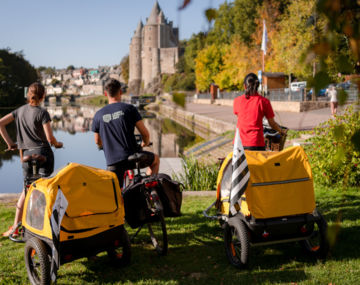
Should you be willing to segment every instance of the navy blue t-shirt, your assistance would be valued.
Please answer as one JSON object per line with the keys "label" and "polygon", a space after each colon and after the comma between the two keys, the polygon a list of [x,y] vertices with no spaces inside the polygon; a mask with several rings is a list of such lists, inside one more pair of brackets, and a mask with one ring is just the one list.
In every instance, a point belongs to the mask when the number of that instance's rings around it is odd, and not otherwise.
{"label": "navy blue t-shirt", "polygon": [[97,112],[94,117],[92,127],[92,131],[99,134],[101,138],[105,155],[107,165],[111,165],[126,159],[136,152],[136,141],[134,133],[135,125],[138,121],[142,119],[137,109],[133,106],[125,103],[120,102],[107,105],[98,111]]}

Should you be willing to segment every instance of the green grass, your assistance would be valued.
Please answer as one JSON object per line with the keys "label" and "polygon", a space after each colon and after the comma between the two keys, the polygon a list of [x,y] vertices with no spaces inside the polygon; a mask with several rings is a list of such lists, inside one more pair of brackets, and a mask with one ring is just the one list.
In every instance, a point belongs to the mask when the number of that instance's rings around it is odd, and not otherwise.
{"label": "green grass", "polygon": [[[148,243],[147,232],[143,233],[132,247],[133,256],[131,266],[121,269],[116,269],[109,267],[104,256],[95,264],[83,259],[60,266],[58,284],[207,284],[356,284],[360,284],[360,189],[350,189],[344,192],[340,190],[326,189],[317,189],[316,193],[318,206],[329,223],[331,233],[335,233],[338,219],[341,227],[329,258],[325,263],[316,261],[306,256],[302,251],[299,245],[295,243],[264,247],[253,248],[251,252],[250,270],[240,271],[229,265],[225,256],[221,229],[215,221],[206,220],[202,215],[202,210],[212,202],[214,198],[210,197],[185,197],[183,205],[183,214],[182,218],[167,219],[169,238],[169,254],[165,257],[159,257],[152,249]],[[28,282],[27,278],[23,255],[23,245],[2,239],[0,243],[0,284],[23,284]],[[0,230],[4,231],[11,222],[13,217],[14,209],[0,205]]]}

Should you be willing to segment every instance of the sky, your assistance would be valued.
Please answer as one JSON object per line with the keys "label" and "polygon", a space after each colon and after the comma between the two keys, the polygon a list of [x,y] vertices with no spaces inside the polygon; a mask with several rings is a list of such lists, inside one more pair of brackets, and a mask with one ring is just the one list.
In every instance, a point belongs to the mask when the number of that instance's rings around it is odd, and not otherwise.
{"label": "sky", "polygon": [[[100,65],[110,65],[119,64],[123,56],[128,54],[130,41],[140,19],[145,22],[156,0],[9,0],[0,0],[0,48],[9,48],[13,51],[23,51],[25,57],[33,66],[54,66],[58,68],[64,68],[70,65],[88,67],[96,67]],[[209,26],[204,14],[205,10],[210,7],[216,8],[226,0],[194,0],[183,10],[179,12],[178,8],[183,0],[158,0],[159,4],[165,15],[180,31],[180,39],[190,38],[192,34],[207,30]]]}

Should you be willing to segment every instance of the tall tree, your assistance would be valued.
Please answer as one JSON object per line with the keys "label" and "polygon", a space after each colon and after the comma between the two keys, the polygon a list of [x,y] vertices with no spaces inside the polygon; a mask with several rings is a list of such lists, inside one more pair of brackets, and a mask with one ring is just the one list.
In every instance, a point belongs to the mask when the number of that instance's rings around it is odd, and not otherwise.
{"label": "tall tree", "polygon": [[281,22],[279,24],[279,32],[272,36],[272,44],[274,51],[273,57],[269,59],[270,63],[274,69],[288,73],[288,74],[293,73],[301,77],[305,78],[311,75],[312,71],[312,65],[304,63],[303,57],[313,41],[314,37],[314,26],[308,24],[308,22],[314,10],[315,0],[294,0],[290,5],[286,14],[282,18]]}
{"label": "tall tree", "polygon": [[233,3],[229,3],[228,4],[226,0],[219,8],[216,13],[216,16],[213,28],[212,28],[207,37],[207,43],[225,44],[229,44],[231,42],[232,38],[235,33],[234,18],[235,9],[234,8]]}
{"label": "tall tree", "polygon": [[261,60],[259,56],[259,52],[255,49],[247,46],[246,44],[242,43],[239,38],[235,38],[227,50],[224,54],[222,58],[223,63],[220,68],[220,72],[214,76],[214,80],[217,85],[222,89],[230,89],[238,90],[243,88],[243,81],[246,75],[250,72],[256,73],[261,67]]}
{"label": "tall tree", "polygon": [[127,55],[123,57],[120,63],[121,70],[121,74],[123,78],[124,79],[126,84],[128,84],[129,76],[129,55]]}
{"label": "tall tree", "polygon": [[37,70],[26,60],[21,52],[12,52],[7,49],[1,49],[0,52],[0,106],[8,106],[10,107],[22,104],[25,102],[24,97],[24,87],[28,86],[32,83],[38,80]]}
{"label": "tall tree", "polygon": [[202,32],[201,32],[197,34],[193,34],[192,36],[187,42],[185,49],[184,55],[185,65],[188,70],[186,71],[189,72],[194,72],[195,70],[195,60],[200,50],[201,50],[205,47],[206,41],[206,35]]}
{"label": "tall tree", "polygon": [[222,67],[223,63],[223,55],[227,52],[228,46],[224,45],[221,46],[213,44],[205,48],[199,52],[197,57],[195,61],[196,61],[196,67],[195,71],[196,77],[196,86],[199,91],[205,91],[209,89],[211,83],[214,83],[215,76],[219,73]]}

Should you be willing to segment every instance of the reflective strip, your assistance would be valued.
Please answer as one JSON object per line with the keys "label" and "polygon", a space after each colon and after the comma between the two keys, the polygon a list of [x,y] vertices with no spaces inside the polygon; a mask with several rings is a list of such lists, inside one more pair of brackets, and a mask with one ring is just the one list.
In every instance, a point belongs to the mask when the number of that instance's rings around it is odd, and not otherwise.
{"label": "reflective strip", "polygon": [[252,186],[265,186],[272,185],[283,184],[294,183],[299,182],[308,181],[311,179],[308,177],[306,178],[302,178],[289,180],[277,181],[268,182],[256,183],[252,183]]}

